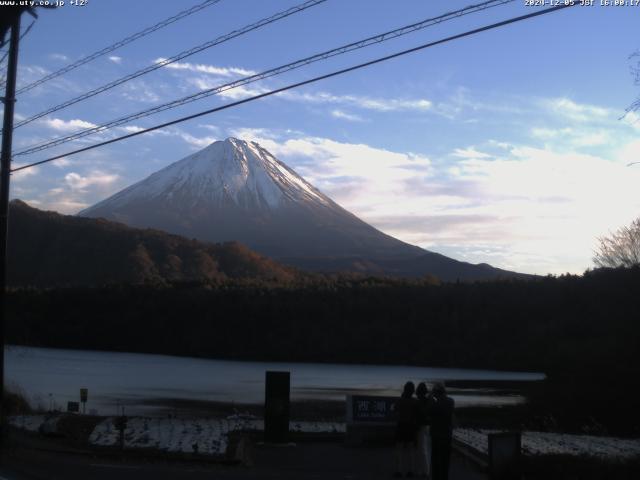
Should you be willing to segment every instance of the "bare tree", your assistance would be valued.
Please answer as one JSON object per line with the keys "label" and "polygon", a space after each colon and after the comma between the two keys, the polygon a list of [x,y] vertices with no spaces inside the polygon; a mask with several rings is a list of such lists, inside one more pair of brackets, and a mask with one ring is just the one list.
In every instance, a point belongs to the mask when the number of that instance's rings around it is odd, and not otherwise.
{"label": "bare tree", "polygon": [[608,236],[598,238],[600,243],[595,252],[593,260],[597,267],[631,267],[636,265],[640,265],[640,217],[632,222],[629,226],[622,227]]}
{"label": "bare tree", "polygon": [[[629,59],[636,64],[632,64],[630,68],[635,81],[635,85],[640,86],[640,50],[639,50],[630,55]],[[630,112],[634,112],[640,110],[640,96],[625,110],[625,115],[629,114]]]}

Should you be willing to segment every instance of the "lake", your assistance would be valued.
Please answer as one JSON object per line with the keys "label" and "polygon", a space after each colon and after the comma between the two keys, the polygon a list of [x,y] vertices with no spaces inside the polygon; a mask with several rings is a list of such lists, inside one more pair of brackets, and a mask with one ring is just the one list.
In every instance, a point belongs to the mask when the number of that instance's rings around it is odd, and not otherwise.
{"label": "lake", "polygon": [[267,370],[291,371],[291,396],[293,400],[344,400],[346,394],[385,395],[398,395],[405,381],[464,380],[495,382],[495,388],[472,389],[458,388],[450,390],[458,406],[507,405],[524,401],[521,395],[500,391],[499,384],[506,381],[536,381],[544,379],[544,374],[516,372],[431,367],[229,361],[161,355],[6,346],[5,355],[6,381],[8,388],[20,389],[33,405],[48,409],[52,407],[66,409],[67,401],[79,401],[79,388],[87,388],[89,392],[87,411],[93,409],[103,416],[116,414],[118,405],[126,405],[126,414],[139,415],[161,414],[173,401],[180,400],[228,402],[258,404],[264,402],[264,377]]}

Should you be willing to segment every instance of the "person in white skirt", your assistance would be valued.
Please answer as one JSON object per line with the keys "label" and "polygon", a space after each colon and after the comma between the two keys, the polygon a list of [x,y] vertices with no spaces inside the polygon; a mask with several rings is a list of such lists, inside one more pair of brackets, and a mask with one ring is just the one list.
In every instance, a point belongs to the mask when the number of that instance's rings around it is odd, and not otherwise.
{"label": "person in white skirt", "polygon": [[431,412],[433,403],[433,398],[429,394],[428,389],[425,383],[421,381],[416,388],[416,395],[419,406],[419,429],[416,447],[417,473],[419,477],[426,478],[431,476],[431,438],[429,429]]}

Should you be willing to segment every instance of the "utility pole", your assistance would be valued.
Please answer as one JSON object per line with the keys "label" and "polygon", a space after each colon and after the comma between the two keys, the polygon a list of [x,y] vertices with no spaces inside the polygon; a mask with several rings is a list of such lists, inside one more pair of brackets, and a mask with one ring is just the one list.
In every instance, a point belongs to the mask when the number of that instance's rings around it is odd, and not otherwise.
{"label": "utility pole", "polygon": [[5,94],[2,100],[4,104],[4,112],[0,166],[0,454],[4,452],[5,442],[6,422],[5,409],[4,368],[6,309],[7,281],[7,246],[9,194],[14,111],[18,56],[18,47],[20,36],[20,23],[21,11],[17,11],[5,26],[11,28],[6,85]]}

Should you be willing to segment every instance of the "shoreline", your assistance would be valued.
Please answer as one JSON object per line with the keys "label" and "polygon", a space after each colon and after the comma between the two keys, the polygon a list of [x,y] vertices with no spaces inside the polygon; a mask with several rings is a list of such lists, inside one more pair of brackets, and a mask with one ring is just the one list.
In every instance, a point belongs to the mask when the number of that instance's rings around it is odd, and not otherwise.
{"label": "shoreline", "polygon": [[[372,368],[432,369],[437,370],[473,372],[479,374],[497,374],[507,377],[528,377],[527,380],[514,379],[508,378],[496,381],[513,382],[532,382],[543,381],[548,377],[545,372],[521,369],[502,369],[486,367],[439,365],[417,363],[413,364],[398,362],[384,363],[369,362],[365,360],[353,361],[335,361],[275,360],[268,358],[240,358],[225,356],[190,355],[175,353],[165,353],[154,351],[140,351],[66,346],[59,347],[39,344],[12,343],[6,345],[7,350],[14,349],[37,349],[59,351],[111,354],[151,356],[185,359],[246,364],[267,364],[277,366],[284,366],[289,365],[335,367],[346,366],[360,366]],[[486,380],[458,380],[452,379],[452,382],[483,382]]]}

